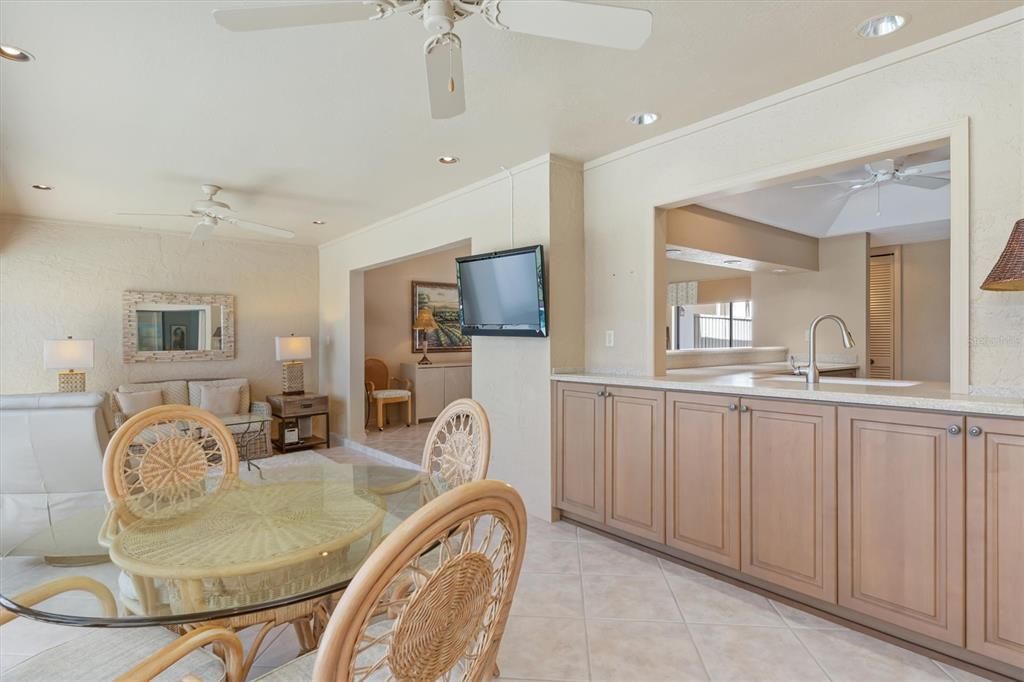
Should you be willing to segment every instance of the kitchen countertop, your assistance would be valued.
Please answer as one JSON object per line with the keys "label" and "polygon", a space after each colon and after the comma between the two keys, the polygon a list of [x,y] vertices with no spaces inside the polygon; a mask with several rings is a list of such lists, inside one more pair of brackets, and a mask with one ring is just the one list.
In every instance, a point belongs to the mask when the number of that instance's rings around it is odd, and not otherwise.
{"label": "kitchen countertop", "polygon": [[[788,363],[765,363],[763,364],[723,366],[673,370],[666,376],[635,376],[593,372],[552,374],[552,380],[617,386],[714,393],[731,395],[804,400],[867,406],[895,407],[980,415],[1003,416],[1024,418],[1024,399],[950,393],[949,384],[937,382],[922,382],[913,386],[872,386],[837,383],[822,383],[811,387],[804,383],[773,381],[772,377],[780,374],[777,365],[785,365],[788,374]],[[823,370],[829,363],[819,363]]]}

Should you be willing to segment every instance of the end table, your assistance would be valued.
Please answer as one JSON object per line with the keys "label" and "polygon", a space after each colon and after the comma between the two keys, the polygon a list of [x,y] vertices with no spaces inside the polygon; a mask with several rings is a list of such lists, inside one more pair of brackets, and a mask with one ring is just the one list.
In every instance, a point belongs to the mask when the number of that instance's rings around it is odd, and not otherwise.
{"label": "end table", "polygon": [[[280,452],[285,453],[298,450],[315,449],[319,447],[329,447],[330,430],[329,425],[329,396],[307,393],[292,395],[269,395],[266,400],[270,403],[272,418],[280,421],[277,431],[277,437],[272,439],[273,446]],[[312,418],[322,416],[325,421],[325,429],[326,439],[312,434]],[[298,428],[300,435],[298,442],[284,443],[284,432],[286,428]],[[303,438],[300,433],[307,430],[310,435]],[[308,423],[308,429],[303,426]]]}

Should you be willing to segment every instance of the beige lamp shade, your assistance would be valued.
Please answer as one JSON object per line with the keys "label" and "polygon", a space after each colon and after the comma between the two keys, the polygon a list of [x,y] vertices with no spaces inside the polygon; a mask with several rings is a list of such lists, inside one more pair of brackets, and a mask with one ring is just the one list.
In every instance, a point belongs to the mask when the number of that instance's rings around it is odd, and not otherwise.
{"label": "beige lamp shade", "polygon": [[997,262],[981,287],[985,290],[1000,291],[1024,291],[1024,219],[1020,219],[1015,223],[1006,246]]}
{"label": "beige lamp shade", "polygon": [[283,337],[275,337],[276,361],[290,361],[311,359],[311,337],[305,336],[293,336]]}
{"label": "beige lamp shade", "polygon": [[432,311],[428,308],[425,307],[420,309],[412,327],[415,330],[423,330],[425,331],[434,330],[438,328],[436,321],[433,316]]}
{"label": "beige lamp shade", "polygon": [[65,339],[52,339],[44,340],[43,352],[44,368],[49,369],[67,370],[72,369],[89,369],[94,367],[94,341],[90,339],[73,339],[69,337]]}

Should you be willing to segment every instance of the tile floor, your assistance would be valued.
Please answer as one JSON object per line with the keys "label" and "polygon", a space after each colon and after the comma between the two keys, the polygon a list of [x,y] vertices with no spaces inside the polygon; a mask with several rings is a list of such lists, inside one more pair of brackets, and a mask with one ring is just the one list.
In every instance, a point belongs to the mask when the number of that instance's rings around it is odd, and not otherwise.
{"label": "tile floor", "polygon": [[372,424],[367,428],[365,438],[362,443],[368,447],[391,454],[418,466],[421,462],[423,448],[433,422],[426,421],[407,427],[403,424],[393,423],[386,427],[384,431],[378,431]]}
{"label": "tile floor", "polygon": [[[976,676],[814,616],[565,522],[553,524],[530,518],[525,562],[499,658],[502,680],[574,681],[579,680],[617,680],[628,682],[683,680],[828,680],[856,682],[981,680]],[[84,629],[49,625],[20,618],[0,629],[0,672],[36,652],[82,634]],[[293,629],[284,625],[270,634],[251,672],[250,680],[292,659],[300,650]],[[18,592],[17,583],[36,584],[41,566],[32,565],[33,560],[16,558],[0,561],[6,591]],[[116,585],[117,570],[111,563],[87,568],[89,575]],[[338,461],[363,460],[365,455],[341,448],[321,452]],[[255,634],[253,629],[240,633],[245,642]]]}

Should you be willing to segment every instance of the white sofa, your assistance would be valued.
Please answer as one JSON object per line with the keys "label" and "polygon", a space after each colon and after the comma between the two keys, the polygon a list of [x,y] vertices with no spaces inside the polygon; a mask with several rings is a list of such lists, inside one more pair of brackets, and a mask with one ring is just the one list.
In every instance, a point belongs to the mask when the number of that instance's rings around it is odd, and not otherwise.
{"label": "white sofa", "polygon": [[46,529],[50,522],[69,518],[80,510],[102,508],[107,500],[102,481],[102,458],[109,438],[102,411],[105,396],[101,393],[44,393],[0,396],[0,554],[7,552],[31,536]]}

